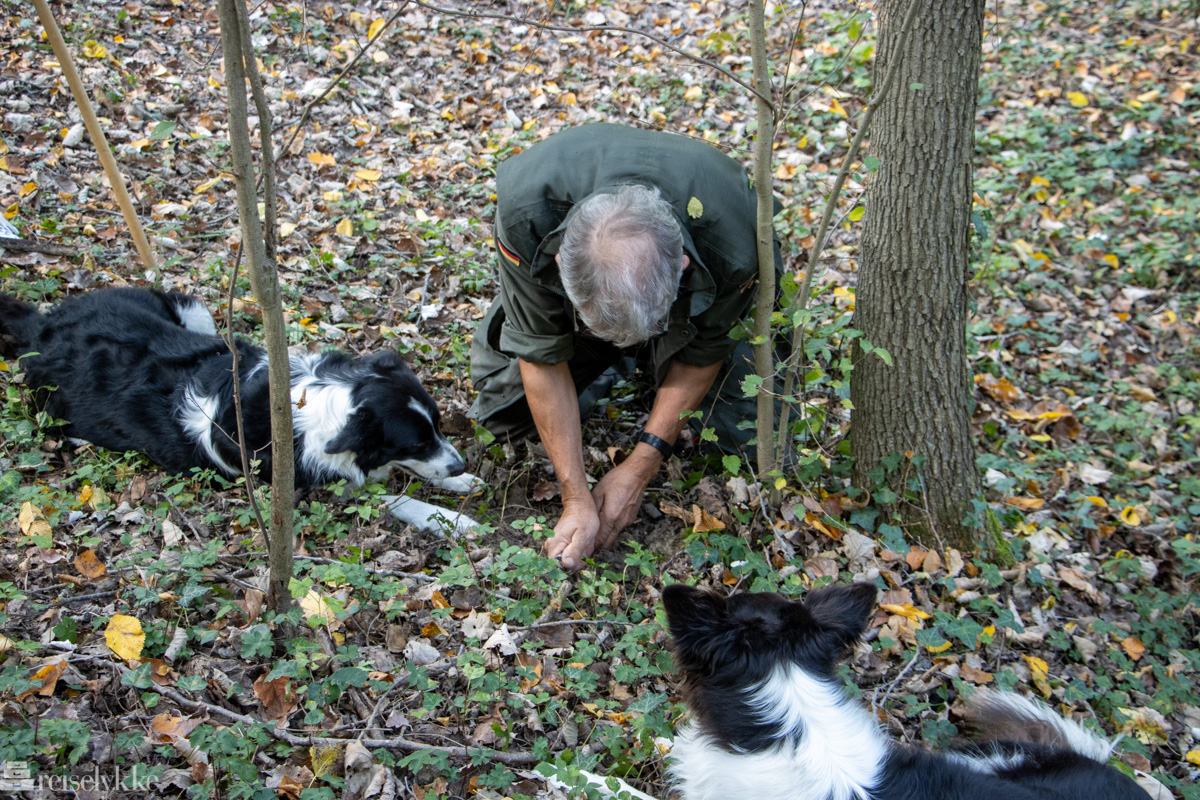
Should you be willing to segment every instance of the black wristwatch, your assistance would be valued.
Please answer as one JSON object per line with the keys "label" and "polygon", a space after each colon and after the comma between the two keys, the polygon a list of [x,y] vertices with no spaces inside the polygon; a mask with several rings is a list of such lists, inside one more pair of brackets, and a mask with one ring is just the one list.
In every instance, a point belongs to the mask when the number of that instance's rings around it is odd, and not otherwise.
{"label": "black wristwatch", "polygon": [[670,458],[674,451],[674,446],[657,436],[643,430],[637,437],[637,442],[641,443],[645,443],[658,450],[662,455],[664,459]]}

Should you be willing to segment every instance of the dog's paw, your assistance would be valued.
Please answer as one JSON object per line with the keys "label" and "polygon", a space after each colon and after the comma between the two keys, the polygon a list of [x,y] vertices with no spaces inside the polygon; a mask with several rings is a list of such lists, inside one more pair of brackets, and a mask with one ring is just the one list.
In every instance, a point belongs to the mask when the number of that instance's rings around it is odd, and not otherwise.
{"label": "dog's paw", "polygon": [[486,484],[478,477],[470,473],[464,473],[458,476],[442,479],[434,479],[426,481],[429,486],[443,489],[450,492],[467,495],[482,491]]}
{"label": "dog's paw", "polygon": [[477,521],[467,515],[437,506],[406,496],[381,496],[391,515],[402,522],[412,525],[423,531],[428,531],[456,537],[469,531],[478,525]]}

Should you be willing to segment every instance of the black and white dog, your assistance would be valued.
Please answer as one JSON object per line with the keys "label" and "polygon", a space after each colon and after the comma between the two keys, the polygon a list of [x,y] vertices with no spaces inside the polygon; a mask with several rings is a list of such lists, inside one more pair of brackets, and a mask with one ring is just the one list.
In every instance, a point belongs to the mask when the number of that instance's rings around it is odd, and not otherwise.
{"label": "black and white dog", "polygon": [[876,601],[874,586],[831,587],[811,592],[803,604],[769,592],[726,597],[678,584],[665,588],[663,599],[692,722],[678,733],[671,755],[671,773],[685,800],[1028,800],[1147,800],[1150,796],[1134,781],[1105,763],[1113,745],[1043,706],[1013,693],[976,691],[972,697],[974,723],[986,737],[990,728],[1012,738],[941,752],[900,745],[885,738],[875,717],[845,693],[834,669],[843,653],[860,639]]}
{"label": "black and white dog", "polygon": [[[16,297],[0,294],[0,332],[5,338],[5,351],[26,357],[20,362],[40,406],[54,419],[65,421],[64,435],[116,451],[137,450],[172,472],[208,467],[232,478],[242,473],[233,395],[233,355],[201,302],[190,296],[147,289],[117,288],[88,292],[65,300],[44,315]],[[395,352],[386,352],[355,359],[343,353],[325,352],[291,357],[291,389],[297,488],[314,487],[340,478],[357,487],[370,479],[382,479],[397,465],[450,491],[469,492],[475,483],[458,452],[439,431],[439,408]],[[236,343],[244,431],[250,455],[268,481],[271,472],[270,415],[266,351],[240,339]],[[456,530],[469,526],[469,518],[406,497],[388,498],[392,512],[403,521],[434,528],[437,515]]]}

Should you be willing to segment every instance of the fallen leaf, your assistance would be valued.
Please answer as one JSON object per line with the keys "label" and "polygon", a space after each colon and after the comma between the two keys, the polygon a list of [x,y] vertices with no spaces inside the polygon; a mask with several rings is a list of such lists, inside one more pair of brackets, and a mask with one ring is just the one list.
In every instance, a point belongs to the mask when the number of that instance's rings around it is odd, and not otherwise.
{"label": "fallen leaf", "polygon": [[1114,474],[1110,471],[1091,464],[1085,464],[1078,469],[1078,475],[1081,481],[1089,485],[1100,485],[1106,483]]}
{"label": "fallen leaf", "polygon": [[290,717],[298,708],[297,698],[291,686],[291,677],[284,676],[268,681],[263,675],[259,677],[253,684],[253,691],[268,718],[281,723]]}
{"label": "fallen leaf", "polygon": [[111,617],[105,632],[106,645],[117,655],[128,662],[139,658],[145,642],[145,634],[138,619],[125,615],[118,614]]}
{"label": "fallen leaf", "polygon": [[307,618],[316,617],[322,620],[326,625],[330,625],[336,621],[336,615],[333,609],[317,590],[311,588],[307,593],[298,603]]}
{"label": "fallen leaf", "polygon": [[557,482],[549,481],[542,481],[535,485],[530,495],[530,499],[536,502],[542,502],[550,500],[557,496],[560,490]]}
{"label": "fallen leaf", "polygon": [[917,608],[911,603],[903,604],[879,604],[881,609],[891,614],[896,614],[915,621],[920,620],[930,619],[931,615]]}
{"label": "fallen leaf", "polygon": [[97,580],[105,576],[106,570],[104,564],[100,562],[93,549],[89,549],[80,553],[74,560],[74,565],[79,572],[85,577],[91,580]]}
{"label": "fallen leaf", "polygon": [[1051,694],[1052,690],[1048,682],[1048,664],[1043,659],[1033,656],[1022,654],[1022,659],[1024,659],[1028,665],[1031,673],[1031,679],[1043,697],[1048,698]]}
{"label": "fallen leaf", "polygon": [[53,694],[58,680],[66,669],[68,661],[63,659],[43,666],[30,676],[31,681],[40,682],[40,686],[30,688],[18,695],[18,700],[23,700],[35,693],[44,697],[49,697]]}
{"label": "fallen leaf", "polygon": [[1138,638],[1130,636],[1121,641],[1121,645],[1130,659],[1136,662],[1140,659],[1145,652],[1145,646]]}
{"label": "fallen leaf", "polygon": [[693,505],[692,511],[693,515],[693,531],[697,533],[711,532],[717,530],[722,530],[726,527],[724,522],[710,514],[707,510],[701,508],[697,505]]}

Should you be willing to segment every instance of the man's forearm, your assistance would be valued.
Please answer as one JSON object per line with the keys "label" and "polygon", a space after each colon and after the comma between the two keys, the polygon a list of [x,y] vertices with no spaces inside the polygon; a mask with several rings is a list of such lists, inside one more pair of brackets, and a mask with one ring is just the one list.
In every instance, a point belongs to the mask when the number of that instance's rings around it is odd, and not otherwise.
{"label": "man's forearm", "polygon": [[563,502],[591,500],[582,454],[582,435],[577,396],[568,366],[565,362],[551,365],[539,364],[520,360],[520,369],[528,403],[541,440],[554,467],[562,488]]}
{"label": "man's forearm", "polygon": [[[674,443],[685,425],[687,420],[680,418],[684,413],[696,410],[708,392],[721,368],[721,362],[706,366],[693,366],[673,359],[662,384],[658,388],[645,431],[658,437],[669,443]],[[633,456],[644,462],[645,469],[657,470],[661,457],[657,450],[646,444],[640,442],[635,448]]]}

